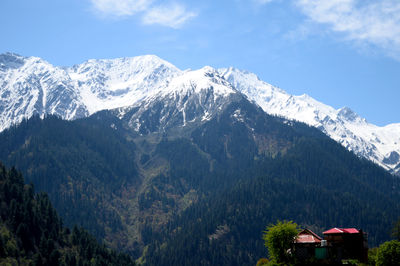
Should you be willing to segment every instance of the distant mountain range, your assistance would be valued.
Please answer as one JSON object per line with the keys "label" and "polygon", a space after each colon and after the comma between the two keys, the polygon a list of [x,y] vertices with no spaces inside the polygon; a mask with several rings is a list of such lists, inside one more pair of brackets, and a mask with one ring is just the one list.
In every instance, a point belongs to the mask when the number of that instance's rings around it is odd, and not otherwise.
{"label": "distant mountain range", "polygon": [[[337,110],[314,99],[307,95],[294,96],[259,79],[255,74],[233,68],[217,69],[206,67],[199,70],[181,70],[156,56],[150,55],[128,58],[97,60],[89,60],[81,64],[70,67],[56,67],[38,57],[25,57],[10,53],[0,54],[0,132],[34,115],[44,116],[52,114],[68,120],[83,118],[102,110],[109,110],[140,135],[152,133],[160,133],[172,130],[184,131],[193,126],[213,118],[229,104],[245,97],[262,108],[266,113],[281,116],[287,119],[300,121],[318,128],[348,149],[363,157],[373,161],[392,173],[400,174],[400,124],[393,124],[382,127],[371,124],[346,107]],[[244,119],[238,108],[234,115],[237,120]]]}

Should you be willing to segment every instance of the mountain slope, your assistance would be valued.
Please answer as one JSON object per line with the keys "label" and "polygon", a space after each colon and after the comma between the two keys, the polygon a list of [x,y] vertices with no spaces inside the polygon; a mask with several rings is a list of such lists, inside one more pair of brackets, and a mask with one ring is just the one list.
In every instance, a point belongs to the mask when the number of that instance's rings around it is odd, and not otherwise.
{"label": "mountain slope", "polygon": [[[53,116],[43,118],[35,117],[21,123],[18,128],[12,128],[1,133],[0,160],[9,165],[15,166],[23,172],[28,182],[32,182],[39,191],[44,191],[48,193],[55,207],[67,225],[71,226],[78,224],[87,228],[98,238],[106,239],[109,243],[113,242],[112,236],[124,226],[120,213],[115,207],[123,187],[128,188],[140,181],[135,163],[135,145],[125,140],[120,134],[110,127],[102,126],[90,120],[82,124],[81,120],[71,121],[65,121]],[[119,127],[118,119],[112,123]],[[104,122],[108,122],[107,117],[103,117]]]}
{"label": "mountain slope", "polygon": [[[216,173],[212,186],[220,189],[212,190],[209,185],[205,187],[213,192],[203,197],[173,218],[154,243],[149,246],[146,256],[146,264],[151,265],[254,265],[260,257],[265,257],[265,249],[261,235],[267,225],[279,219],[293,220],[303,227],[311,228],[319,233],[330,227],[343,226],[361,227],[369,233],[370,246],[375,246],[388,236],[387,230],[398,217],[399,205],[399,180],[367,160],[359,158],[315,129],[296,123],[285,124],[284,120],[264,115],[249,104],[239,102],[231,105],[218,115],[195,130],[190,137],[193,143],[212,158],[226,176]],[[242,116],[238,119],[236,110],[241,110]]]}
{"label": "mountain slope", "polygon": [[86,107],[82,104],[82,100],[72,83],[65,70],[53,66],[39,58],[33,57],[28,58],[13,54],[0,54],[0,132],[14,124],[18,124],[24,119],[30,118],[33,114],[43,116],[47,114],[52,114],[57,115],[66,119],[74,119],[87,116],[88,114]]}
{"label": "mountain slope", "polygon": [[255,102],[262,107],[265,112],[281,116],[303,122],[320,129],[332,138],[348,149],[354,152],[358,155],[369,159],[385,168],[393,172],[397,172],[395,168],[400,164],[400,124],[393,124],[382,127],[377,126],[369,123],[350,109],[346,107],[337,110],[331,107],[317,101],[307,95],[294,96],[261,80],[254,74],[232,68],[220,70],[222,76],[232,84],[237,89],[249,97],[249,99]]}

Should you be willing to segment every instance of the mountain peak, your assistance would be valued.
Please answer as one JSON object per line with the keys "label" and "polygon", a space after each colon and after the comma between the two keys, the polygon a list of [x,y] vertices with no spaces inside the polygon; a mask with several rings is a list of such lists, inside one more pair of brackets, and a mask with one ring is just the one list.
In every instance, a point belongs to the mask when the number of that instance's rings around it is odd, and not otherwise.
{"label": "mountain peak", "polygon": [[246,70],[239,69],[231,66],[231,67],[226,68],[222,68],[221,67],[220,72],[224,74],[222,75],[227,75],[232,74],[245,76],[248,78],[252,78],[250,79],[261,81],[261,80],[257,75]]}
{"label": "mountain peak", "polygon": [[113,69],[118,68],[125,67],[127,71],[132,70],[139,70],[140,68],[145,69],[152,69],[162,67],[171,69],[175,71],[180,71],[175,66],[168,62],[155,55],[142,55],[144,56],[128,57],[124,57],[112,59],[89,59],[81,64],[75,65],[71,68],[77,71],[78,70],[82,70],[82,67],[87,67],[89,66],[96,67],[99,69]]}
{"label": "mountain peak", "polygon": [[11,52],[4,52],[6,53],[1,53],[0,56],[0,61],[3,61],[4,58],[20,58],[22,59],[26,57],[22,56],[19,54]]}
{"label": "mountain peak", "polygon": [[[214,68],[210,66],[205,66],[197,71],[201,72],[200,71],[205,73],[214,74],[219,74],[217,70]],[[196,71],[195,69],[194,71]]]}
{"label": "mountain peak", "polygon": [[[196,70],[194,70],[186,71],[185,74],[186,75],[192,79],[200,79],[205,78],[215,80],[213,81],[217,82],[216,79],[223,79],[218,70],[210,66],[204,66],[203,68]],[[222,83],[226,81],[225,80],[219,80],[218,83]],[[228,84],[227,82],[224,84]]]}
{"label": "mountain peak", "polygon": [[0,54],[0,70],[4,70],[8,68],[12,68],[13,69],[21,67],[25,62],[26,58],[15,53],[7,52],[6,53]]}
{"label": "mountain peak", "polygon": [[362,118],[356,113],[351,109],[348,107],[344,107],[338,110],[338,116],[343,119],[352,122],[365,122],[365,119]]}
{"label": "mountain peak", "polygon": [[214,96],[226,96],[236,92],[236,91],[229,82],[224,79],[217,70],[209,66],[206,66],[198,70],[188,71],[183,72],[183,74],[177,76],[172,79],[168,85],[168,87],[164,89],[164,94],[179,91],[192,91],[196,93],[199,93],[205,90],[212,90]]}
{"label": "mountain peak", "polygon": [[166,61],[154,55],[144,55],[146,56],[129,57],[110,59],[102,59],[98,60],[94,59],[89,60],[79,65],[75,65],[67,70],[82,98],[82,100],[87,107],[90,114],[102,110],[129,106],[141,100],[148,95],[158,91],[166,87],[172,78],[182,73],[182,71]]}

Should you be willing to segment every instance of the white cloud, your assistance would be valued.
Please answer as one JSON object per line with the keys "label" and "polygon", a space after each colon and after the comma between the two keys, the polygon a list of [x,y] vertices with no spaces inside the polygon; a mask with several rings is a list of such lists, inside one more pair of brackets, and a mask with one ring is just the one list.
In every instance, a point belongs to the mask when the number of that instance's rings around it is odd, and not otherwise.
{"label": "white cloud", "polygon": [[152,24],[158,24],[174,28],[178,28],[182,26],[186,21],[198,15],[193,12],[186,10],[186,8],[179,4],[174,3],[174,4],[167,6],[157,6],[148,10],[143,17],[143,23],[151,25]]}
{"label": "white cloud", "polygon": [[139,12],[144,11],[152,4],[153,0],[90,0],[93,6],[96,11],[101,13],[101,14],[109,16],[118,17],[131,16]]}
{"label": "white cloud", "polygon": [[377,1],[361,0],[295,0],[296,4],[309,19],[315,22],[328,25],[329,29],[333,31],[343,33],[348,39],[359,42],[372,44],[383,49],[390,55],[400,59],[400,0],[381,0]]}
{"label": "white cloud", "polygon": [[261,5],[270,3],[276,0],[252,0],[258,4],[262,4]]}
{"label": "white cloud", "polygon": [[165,3],[161,5],[157,3],[166,1],[154,0],[90,0],[95,11],[104,16],[118,18],[124,18],[134,16],[141,16],[142,23],[149,25],[156,24],[173,28],[180,28],[186,22],[197,15],[195,12],[189,11],[182,5],[178,3]]}

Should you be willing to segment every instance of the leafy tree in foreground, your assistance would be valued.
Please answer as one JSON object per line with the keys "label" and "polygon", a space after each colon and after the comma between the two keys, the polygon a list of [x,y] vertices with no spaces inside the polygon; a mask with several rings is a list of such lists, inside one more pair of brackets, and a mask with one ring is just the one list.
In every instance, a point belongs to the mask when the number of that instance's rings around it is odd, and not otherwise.
{"label": "leafy tree in foreground", "polygon": [[376,257],[376,265],[379,266],[389,266],[400,265],[400,241],[394,240],[383,243],[379,248]]}
{"label": "leafy tree in foreground", "polygon": [[272,224],[268,226],[264,232],[263,238],[265,242],[265,245],[268,249],[269,254],[272,261],[281,264],[288,264],[292,261],[293,257],[287,252],[291,247],[293,241],[298,234],[299,233],[299,229],[297,224],[290,221],[278,221],[276,225]]}
{"label": "leafy tree in foreground", "polygon": [[375,248],[370,248],[368,251],[368,265],[371,266],[375,266],[376,264],[376,260],[378,249],[378,247],[373,247]]}

